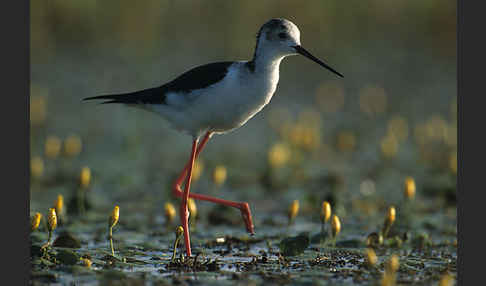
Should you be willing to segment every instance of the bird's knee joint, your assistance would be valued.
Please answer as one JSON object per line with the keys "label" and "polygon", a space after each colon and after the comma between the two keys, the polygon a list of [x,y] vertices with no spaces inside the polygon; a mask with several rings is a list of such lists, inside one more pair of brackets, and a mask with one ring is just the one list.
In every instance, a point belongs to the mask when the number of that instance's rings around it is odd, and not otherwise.
{"label": "bird's knee joint", "polygon": [[242,202],[241,205],[241,209],[244,210],[249,210],[249,204],[246,202]]}

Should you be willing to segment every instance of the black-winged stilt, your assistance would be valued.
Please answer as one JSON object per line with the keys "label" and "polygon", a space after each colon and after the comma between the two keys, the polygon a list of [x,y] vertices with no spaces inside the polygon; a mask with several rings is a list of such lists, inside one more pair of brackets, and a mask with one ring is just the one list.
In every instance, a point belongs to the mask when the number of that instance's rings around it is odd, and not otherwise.
{"label": "black-winged stilt", "polygon": [[[249,233],[254,234],[252,217],[248,203],[244,202],[235,202],[212,197],[206,195],[190,193],[190,188],[192,171],[195,160],[213,134],[223,134],[242,126],[265,106],[271,99],[276,89],[279,78],[279,65],[284,57],[299,54],[308,58],[342,77],[342,75],[312,55],[300,45],[300,32],[296,25],[285,19],[271,19],[262,26],[258,33],[253,59],[249,61],[218,62],[196,67],[181,75],[172,81],[157,87],[123,94],[105,95],[86,98],[83,100],[103,99],[105,103],[120,103],[154,112],[162,116],[176,129],[187,133],[193,137],[191,153],[189,161],[175,182],[173,188],[174,194],[182,198],[180,213],[184,236],[187,256],[191,255],[188,221],[189,216],[187,202],[190,197],[195,199],[208,201],[234,207],[240,210]],[[181,185],[186,177],[188,177],[183,191]]]}

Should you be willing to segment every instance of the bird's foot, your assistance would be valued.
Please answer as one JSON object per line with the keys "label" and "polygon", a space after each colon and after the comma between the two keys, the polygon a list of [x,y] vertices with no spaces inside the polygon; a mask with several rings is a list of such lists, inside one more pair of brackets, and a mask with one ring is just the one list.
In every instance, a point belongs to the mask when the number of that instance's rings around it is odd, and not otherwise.
{"label": "bird's foot", "polygon": [[240,210],[244,221],[246,226],[247,232],[252,235],[256,234],[254,232],[254,227],[252,219],[252,217],[250,209],[249,204],[245,202],[246,203],[241,203]]}

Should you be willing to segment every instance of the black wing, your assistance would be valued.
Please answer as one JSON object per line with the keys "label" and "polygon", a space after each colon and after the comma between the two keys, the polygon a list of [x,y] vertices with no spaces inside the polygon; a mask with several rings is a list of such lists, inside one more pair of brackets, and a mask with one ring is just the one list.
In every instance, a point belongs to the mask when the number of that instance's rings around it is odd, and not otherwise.
{"label": "black wing", "polygon": [[162,86],[162,88],[166,88],[166,92],[190,92],[190,91],[207,87],[223,79],[226,75],[228,71],[229,66],[231,66],[234,62],[218,62],[199,66],[194,68],[181,75],[172,81]]}
{"label": "black wing", "polygon": [[151,88],[129,93],[97,96],[85,98],[82,100],[107,99],[103,104],[108,103],[142,104],[165,104],[165,97],[168,92],[190,92],[190,91],[207,87],[221,80],[226,76],[229,66],[234,62],[217,62],[196,67],[184,73],[172,81],[159,87]]}

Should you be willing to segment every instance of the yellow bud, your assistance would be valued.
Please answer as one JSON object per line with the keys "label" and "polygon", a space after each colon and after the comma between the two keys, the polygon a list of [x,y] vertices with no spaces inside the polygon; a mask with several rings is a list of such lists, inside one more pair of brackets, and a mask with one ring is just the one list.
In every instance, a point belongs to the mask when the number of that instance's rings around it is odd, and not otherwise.
{"label": "yellow bud", "polygon": [[454,279],[449,273],[445,273],[441,278],[438,285],[441,286],[452,286],[454,281]]}
{"label": "yellow bud", "polygon": [[194,199],[190,198],[189,198],[187,203],[191,218],[194,219],[197,217],[197,207]]}
{"label": "yellow bud", "polygon": [[407,177],[405,180],[405,190],[404,192],[407,199],[411,200],[414,198],[416,190],[415,182],[413,178],[411,177]]}
{"label": "yellow bud", "polygon": [[386,238],[388,235],[388,233],[396,218],[396,211],[394,207],[392,206],[391,205],[388,209],[385,219],[382,231],[382,235]]}
{"label": "yellow bud", "polygon": [[399,144],[398,140],[394,134],[393,133],[385,136],[381,141],[381,150],[384,155],[389,158],[393,158],[397,154],[399,146]]}
{"label": "yellow bud", "polygon": [[81,151],[82,147],[82,143],[80,137],[76,135],[69,135],[64,142],[64,154],[67,156],[74,156],[78,155]]}
{"label": "yellow bud", "polygon": [[48,158],[56,158],[60,152],[61,148],[61,141],[58,137],[54,136],[50,136],[46,139],[45,146],[45,153]]}
{"label": "yellow bud", "polygon": [[[289,133],[291,143],[296,146],[301,146],[303,142],[304,134],[305,130],[304,132],[305,126],[302,124],[297,123],[291,127],[290,134]],[[278,146],[277,143],[276,146]]]}
{"label": "yellow bud", "polygon": [[337,215],[333,215],[331,224],[332,226],[332,231],[333,237],[336,237],[339,233],[341,230],[341,224],[338,216]]}
{"label": "yellow bud", "polygon": [[325,201],[322,203],[321,212],[321,216],[320,214],[321,220],[324,224],[325,223],[330,219],[331,215],[331,206],[329,202]]}
{"label": "yellow bud", "polygon": [[215,184],[215,185],[219,186],[223,184],[225,182],[227,175],[227,171],[225,167],[221,165],[215,168],[212,175],[213,181]]}
{"label": "yellow bud", "polygon": [[48,229],[49,231],[53,231],[57,226],[57,216],[56,212],[54,208],[50,208],[49,210],[48,219]]}
{"label": "yellow bud", "polygon": [[165,211],[165,216],[168,222],[172,222],[176,214],[176,211],[174,206],[170,202],[166,202],[164,207]]}
{"label": "yellow bud", "polygon": [[380,286],[394,286],[396,281],[396,274],[394,273],[390,273],[386,271],[383,274],[383,275]]}
{"label": "yellow bud", "polygon": [[89,268],[91,267],[92,263],[92,261],[90,259],[86,258],[80,258],[80,259],[83,263],[83,265]]}
{"label": "yellow bud", "polygon": [[43,215],[38,212],[36,212],[31,221],[31,230],[33,231],[37,229],[39,227],[42,216]]}
{"label": "yellow bud", "polygon": [[176,229],[176,238],[182,236],[184,231],[182,226],[178,226]]}
{"label": "yellow bud", "polygon": [[386,269],[385,269],[387,272],[394,273],[398,270],[399,266],[399,259],[397,255],[395,254],[393,254],[388,261],[386,265]]}
{"label": "yellow bud", "polygon": [[192,171],[192,175],[191,180],[193,181],[197,181],[200,177],[202,173],[204,168],[204,164],[201,160],[197,159],[196,161],[195,159],[194,165]]}
{"label": "yellow bud", "polygon": [[302,136],[300,144],[300,147],[303,147],[305,150],[310,151],[315,150],[318,146],[320,142],[320,136],[319,131],[317,128],[313,128],[309,126],[308,126],[302,129]]}
{"label": "yellow bud", "polygon": [[62,215],[64,211],[64,199],[62,195],[60,194],[59,194],[55,202],[54,207],[58,215],[62,216]]}
{"label": "yellow bud", "polygon": [[378,259],[375,252],[372,248],[367,248],[366,251],[366,260],[369,265],[372,266],[376,265]]}
{"label": "yellow bud", "polygon": [[297,216],[299,209],[299,202],[298,200],[294,200],[291,204],[288,210],[288,216],[290,221],[291,221]]}
{"label": "yellow bud", "polygon": [[115,206],[109,218],[109,226],[110,228],[114,227],[117,223],[119,219],[119,206]]}
{"label": "yellow bud", "polygon": [[280,167],[284,165],[289,161],[291,152],[287,145],[282,143],[275,143],[277,144],[273,145],[269,151],[268,156],[268,161],[271,167],[277,168]]}
{"label": "yellow bud", "polygon": [[44,165],[43,160],[39,157],[35,157],[31,159],[31,173],[33,177],[38,178],[42,176],[44,169]]}
{"label": "yellow bud", "polygon": [[391,226],[394,222],[396,217],[396,211],[394,207],[392,206],[390,207],[389,208],[387,214],[386,222]]}
{"label": "yellow bud", "polygon": [[80,177],[80,181],[81,187],[85,188],[89,186],[91,179],[91,171],[89,167],[83,167],[81,171]]}

